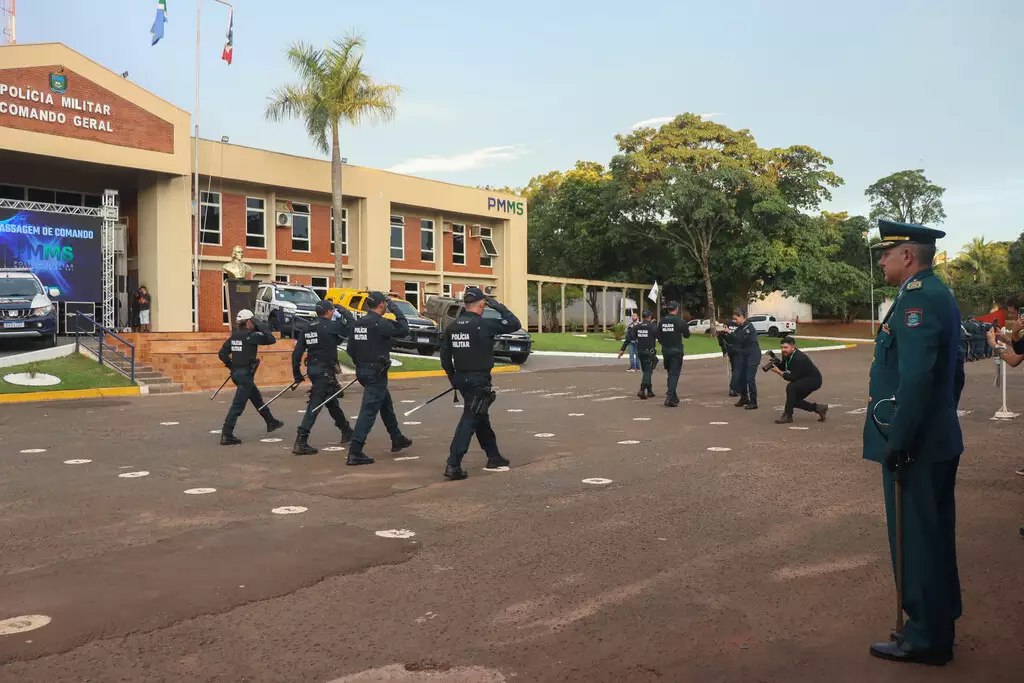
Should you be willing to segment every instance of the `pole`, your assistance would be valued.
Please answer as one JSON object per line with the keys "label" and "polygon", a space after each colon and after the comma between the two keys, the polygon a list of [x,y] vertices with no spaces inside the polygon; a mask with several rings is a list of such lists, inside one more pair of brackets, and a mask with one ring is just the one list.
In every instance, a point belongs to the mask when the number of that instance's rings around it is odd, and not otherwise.
{"label": "pole", "polygon": [[[870,243],[868,242],[869,265],[870,279],[870,287],[871,295],[870,293],[871,305],[871,333],[876,334],[875,325],[875,318],[876,312],[874,300],[874,289],[873,266],[873,259],[870,248]],[[867,238],[868,233],[865,233],[866,241],[868,241]]]}
{"label": "pole", "polygon": [[200,52],[201,0],[197,0],[196,45],[195,72],[195,97],[194,146],[193,153],[194,157],[193,220],[194,243],[193,248],[193,308],[194,312],[193,331],[199,331],[199,303],[200,269],[199,253],[200,249],[200,210],[201,204],[199,184],[199,116],[200,94]]}
{"label": "pole", "polygon": [[[408,416],[451,392],[455,391],[455,387],[451,387],[421,404],[405,412],[404,416]],[[455,399],[456,403],[458,400],[456,392]]]}
{"label": "pole", "polygon": [[903,552],[902,497],[902,488],[903,464],[898,464],[894,479],[894,495],[896,555],[895,559],[896,571],[896,607],[895,632],[902,634],[904,626],[902,600],[903,596]]}
{"label": "pole", "polygon": [[210,399],[211,400],[213,400],[220,392],[231,378],[231,377],[230,373],[229,375],[220,386]]}

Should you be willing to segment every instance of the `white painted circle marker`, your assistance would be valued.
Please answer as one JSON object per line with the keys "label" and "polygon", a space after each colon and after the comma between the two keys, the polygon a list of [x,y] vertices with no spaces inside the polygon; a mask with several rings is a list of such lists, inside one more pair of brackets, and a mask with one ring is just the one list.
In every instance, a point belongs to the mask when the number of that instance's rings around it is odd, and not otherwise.
{"label": "white painted circle marker", "polygon": [[405,399],[400,401],[403,403],[413,403],[416,401],[409,399]]}
{"label": "white painted circle marker", "polygon": [[129,465],[127,466],[121,466],[117,469],[130,469],[134,466]]}
{"label": "white painted circle marker", "polygon": [[636,440],[625,440],[617,442],[620,445],[635,445],[640,443],[640,441]]}
{"label": "white painted circle marker", "polygon": [[285,506],[272,509],[272,513],[280,515],[285,515],[298,514],[306,512],[308,508],[301,506]]}
{"label": "white painted circle marker", "polygon": [[184,491],[185,494],[190,495],[202,495],[207,494],[214,493],[218,490],[215,488],[192,488]]}
{"label": "white painted circle marker", "polygon": [[568,416],[572,417],[576,417],[585,416],[585,413],[569,413]]}
{"label": "white painted circle marker", "polygon": [[408,425],[412,426],[419,425],[422,423],[418,421],[406,421],[402,423],[404,424],[402,425]]}
{"label": "white painted circle marker", "polygon": [[849,411],[847,411],[847,414],[862,414],[867,412],[867,407],[862,407],[864,408],[859,408]]}
{"label": "white painted circle marker", "polygon": [[632,419],[634,420],[632,421],[649,421],[652,419],[649,417],[637,417]]}
{"label": "white painted circle marker", "polygon": [[278,443],[282,441],[282,439],[280,438],[265,438],[260,440],[261,442],[266,443]]}
{"label": "white painted circle marker", "polygon": [[510,471],[510,466],[498,466],[500,467],[492,468],[484,467],[483,470],[489,472],[506,472]]}
{"label": "white painted circle marker", "polygon": [[520,413],[524,411],[521,409],[507,409],[507,412],[512,413]]}
{"label": "white painted circle marker", "polygon": [[613,480],[605,478],[588,478],[581,480],[583,484],[584,483],[594,485],[604,485],[609,484],[613,482]]}
{"label": "white painted circle marker", "polygon": [[708,447],[707,449],[708,451],[717,452],[728,452],[732,450],[731,448],[725,447]]}
{"label": "white painted circle marker", "polygon": [[808,427],[798,426],[792,426],[788,429],[795,430],[803,431],[809,429]]}
{"label": "white painted circle marker", "polygon": [[345,450],[345,448],[340,446],[330,446],[319,449],[328,452],[340,452]]}
{"label": "white painted circle marker", "polygon": [[419,456],[405,456],[401,457],[397,457],[392,460],[396,461],[403,461],[419,459],[421,457]]}
{"label": "white painted circle marker", "polygon": [[711,425],[726,425],[730,424],[728,422],[720,421],[715,421],[708,423]]}
{"label": "white painted circle marker", "polygon": [[172,426],[179,425],[179,422],[173,421],[168,421],[159,423],[163,426]]}
{"label": "white painted circle marker", "polygon": [[64,464],[72,465],[87,464],[93,461],[89,459],[72,459],[64,461]]}
{"label": "white painted circle marker", "polygon": [[220,429],[213,429],[215,430],[210,430],[209,434],[219,434],[223,431]]}
{"label": "white painted circle marker", "polygon": [[303,414],[307,411],[304,409],[300,409],[302,410],[298,410],[297,413]]}
{"label": "white painted circle marker", "polygon": [[385,538],[405,539],[410,538],[416,535],[416,532],[406,529],[390,529],[386,530],[375,531],[375,535]]}
{"label": "white painted circle marker", "polygon": [[33,448],[31,449],[25,449],[20,451],[20,453],[25,454],[34,454],[46,452],[47,449],[37,448]]}
{"label": "white painted circle marker", "polygon": [[27,372],[25,373],[17,373],[5,375],[3,379],[7,383],[23,386],[54,386],[61,383],[60,378],[52,375],[41,373],[32,374]]}
{"label": "white painted circle marker", "polygon": [[534,435],[537,438],[550,438],[556,435],[552,433],[538,433]]}
{"label": "white painted circle marker", "polygon": [[148,476],[150,473],[147,471],[136,471],[132,472],[126,472],[118,475],[119,478],[136,478]]}
{"label": "white painted circle marker", "polygon": [[44,615],[23,615],[0,621],[0,636],[17,634],[34,630],[47,625],[52,621],[51,617]]}

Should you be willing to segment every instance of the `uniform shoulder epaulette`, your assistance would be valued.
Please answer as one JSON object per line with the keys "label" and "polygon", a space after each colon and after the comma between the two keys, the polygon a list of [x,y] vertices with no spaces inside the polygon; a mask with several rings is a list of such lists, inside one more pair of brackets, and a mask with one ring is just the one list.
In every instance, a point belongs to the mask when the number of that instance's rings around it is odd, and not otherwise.
{"label": "uniform shoulder epaulette", "polygon": [[922,280],[916,280],[909,283],[906,288],[908,290],[913,290],[922,288],[923,284]]}

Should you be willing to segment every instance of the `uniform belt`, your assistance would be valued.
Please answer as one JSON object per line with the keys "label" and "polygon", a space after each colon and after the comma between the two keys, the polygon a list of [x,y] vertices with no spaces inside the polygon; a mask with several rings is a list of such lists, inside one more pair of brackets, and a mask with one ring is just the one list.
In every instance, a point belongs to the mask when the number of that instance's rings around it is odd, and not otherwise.
{"label": "uniform belt", "polygon": [[466,369],[457,369],[456,372],[457,375],[485,374],[490,374],[493,368],[487,368],[485,369],[474,370]]}

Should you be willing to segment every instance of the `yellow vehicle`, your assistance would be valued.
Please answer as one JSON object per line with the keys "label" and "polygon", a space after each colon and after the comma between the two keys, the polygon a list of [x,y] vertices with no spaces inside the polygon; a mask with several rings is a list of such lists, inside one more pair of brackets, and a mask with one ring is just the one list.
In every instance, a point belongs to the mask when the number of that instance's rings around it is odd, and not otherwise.
{"label": "yellow vehicle", "polygon": [[[393,340],[394,347],[414,350],[421,355],[430,356],[440,349],[440,333],[437,323],[422,316],[410,302],[393,294],[389,297],[402,311],[408,320],[410,331],[406,337]],[[324,298],[351,311],[357,318],[365,315],[367,311],[366,301],[369,291],[351,288],[331,288]],[[386,312],[384,317],[391,319],[396,318],[392,313]]]}

